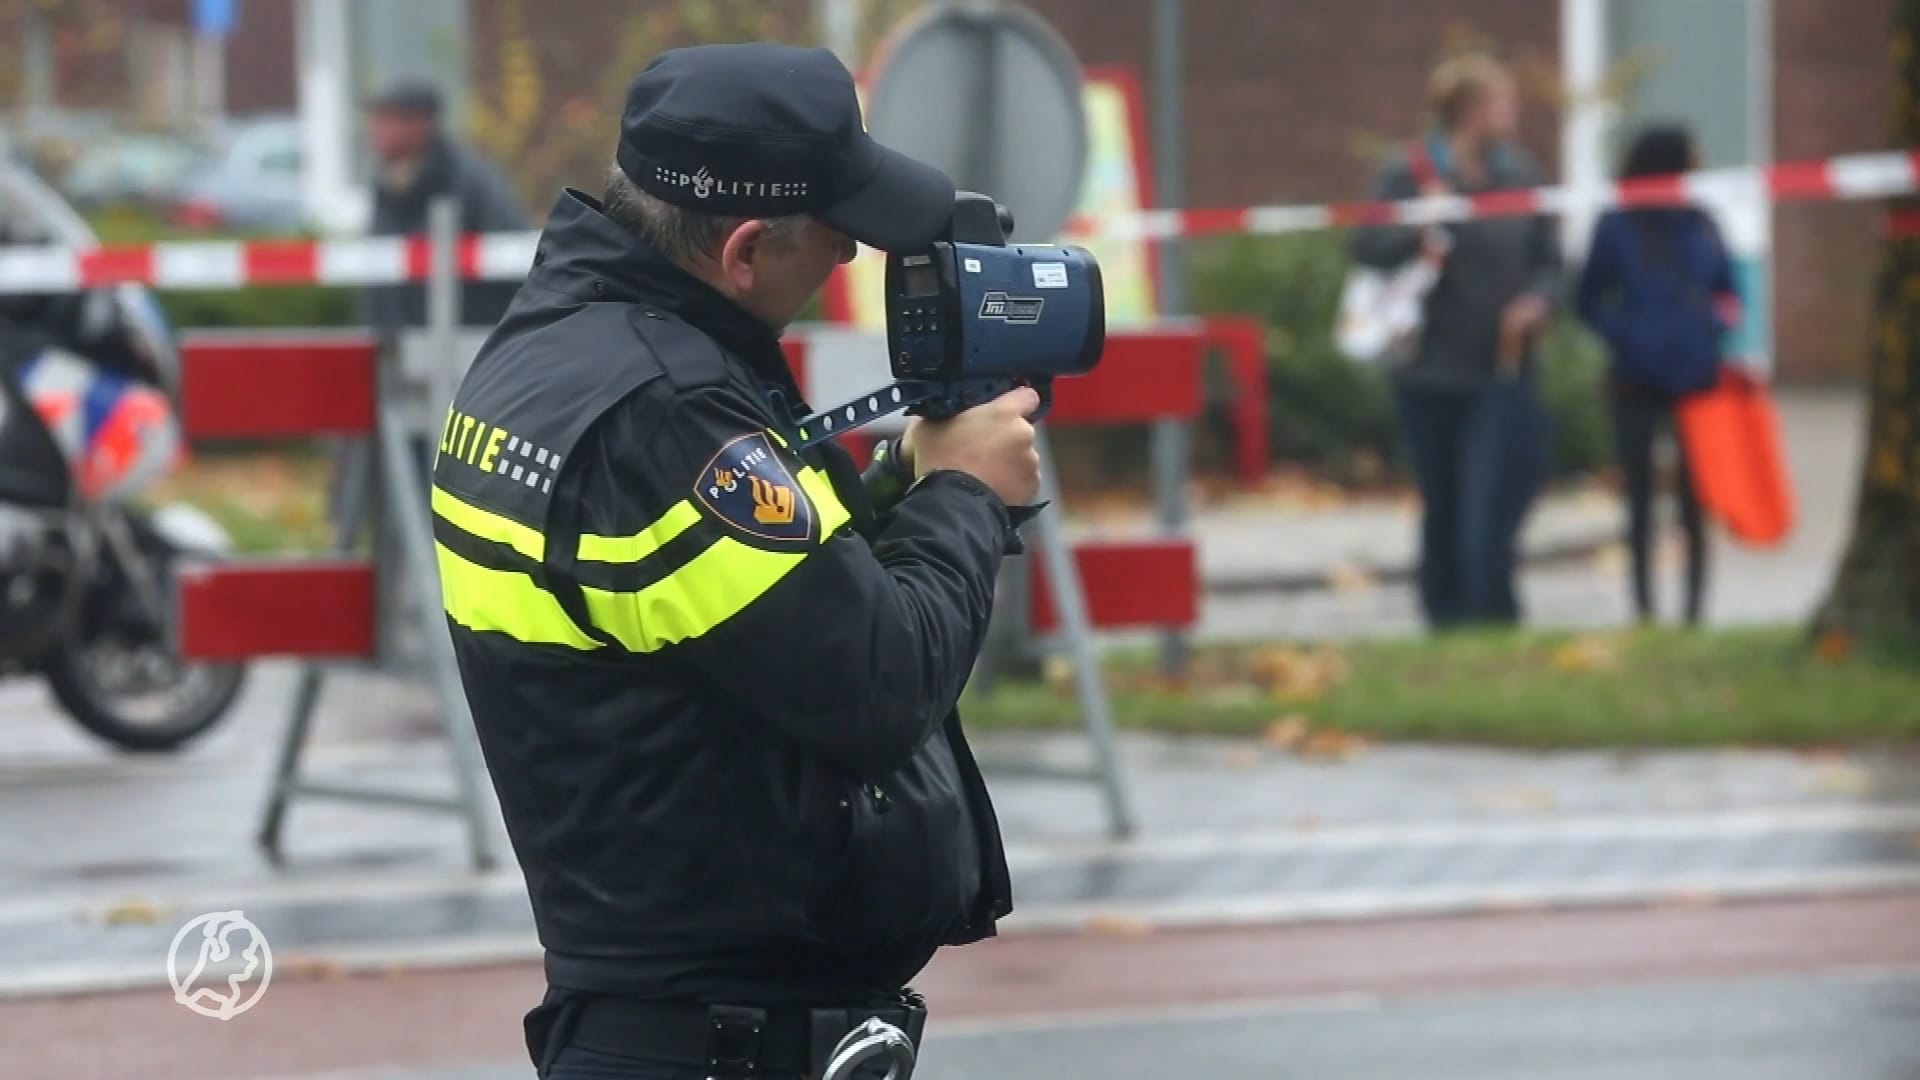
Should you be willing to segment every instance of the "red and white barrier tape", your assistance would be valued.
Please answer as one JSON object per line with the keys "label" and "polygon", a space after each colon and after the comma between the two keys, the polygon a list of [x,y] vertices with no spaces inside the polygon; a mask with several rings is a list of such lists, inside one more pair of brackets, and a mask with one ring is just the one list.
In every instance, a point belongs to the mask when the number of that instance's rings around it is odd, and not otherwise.
{"label": "red and white barrier tape", "polygon": [[[1067,236],[1154,239],[1217,234],[1277,234],[1374,223],[1427,224],[1571,210],[1708,202],[1734,197],[1778,202],[1875,199],[1920,191],[1920,150],[1837,156],[1819,161],[1712,170],[1578,189],[1558,186],[1467,196],[1444,196],[1401,201],[1223,209],[1161,210],[1072,221]],[[131,282],[172,289],[222,289],[301,284],[356,286],[395,284],[426,279],[431,262],[427,240],[415,237],[317,241],[179,243],[86,250],[0,246],[0,294],[50,292]],[[463,278],[484,280],[517,280],[533,262],[537,232],[472,235],[461,240],[458,261]]]}

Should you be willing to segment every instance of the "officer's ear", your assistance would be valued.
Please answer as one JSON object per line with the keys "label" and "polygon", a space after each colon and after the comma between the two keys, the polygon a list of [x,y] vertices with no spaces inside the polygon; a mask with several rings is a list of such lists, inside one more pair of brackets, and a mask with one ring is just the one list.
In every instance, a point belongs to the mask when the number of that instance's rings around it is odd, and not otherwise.
{"label": "officer's ear", "polygon": [[759,219],[748,219],[732,228],[724,241],[719,254],[719,268],[724,278],[738,294],[752,290],[765,264],[765,256],[773,245],[767,222]]}

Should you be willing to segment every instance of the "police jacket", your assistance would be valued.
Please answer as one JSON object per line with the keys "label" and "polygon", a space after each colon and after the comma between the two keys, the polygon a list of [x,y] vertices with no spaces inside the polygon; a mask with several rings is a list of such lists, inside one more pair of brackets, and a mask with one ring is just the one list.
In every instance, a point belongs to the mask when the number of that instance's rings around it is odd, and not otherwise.
{"label": "police jacket", "polygon": [[873,506],[848,454],[834,445],[799,446],[774,399],[805,415],[775,334],[605,216],[589,196],[568,190],[543,233],[531,273],[459,388],[435,460],[432,506],[446,612],[478,735],[529,892],[553,987],[712,1003],[789,1004],[856,1001],[899,990],[941,946],[985,938],[1011,903],[997,822],[954,706],[984,638],[1009,515],[992,491],[963,473],[929,474],[890,506]]}

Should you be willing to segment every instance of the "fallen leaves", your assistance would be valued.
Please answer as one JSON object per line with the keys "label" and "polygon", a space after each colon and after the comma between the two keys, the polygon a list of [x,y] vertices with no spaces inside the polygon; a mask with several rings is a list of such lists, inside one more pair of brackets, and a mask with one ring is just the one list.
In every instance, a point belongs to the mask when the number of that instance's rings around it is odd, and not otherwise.
{"label": "fallen leaves", "polygon": [[161,908],[151,902],[139,899],[126,899],[113,904],[102,913],[102,921],[109,926],[132,925],[150,926],[159,924],[162,916]]}
{"label": "fallen leaves", "polygon": [[1569,641],[1555,648],[1549,662],[1555,670],[1570,673],[1601,672],[1614,670],[1619,665],[1620,649],[1616,639],[1594,635],[1585,635]]}
{"label": "fallen leaves", "polygon": [[1116,913],[1103,913],[1091,916],[1084,925],[1084,932],[1090,936],[1130,939],[1137,939],[1151,936],[1155,929],[1153,923],[1143,917]]}
{"label": "fallen leaves", "polygon": [[1264,686],[1272,697],[1282,701],[1299,702],[1316,701],[1345,681],[1349,673],[1347,661],[1339,650],[1328,647],[1310,649],[1291,646],[1276,646],[1261,650],[1250,664],[1249,675],[1256,683]]}
{"label": "fallen leaves", "polygon": [[1327,583],[1334,593],[1350,595],[1372,591],[1378,587],[1379,582],[1377,574],[1370,568],[1354,563],[1343,562],[1334,564],[1327,572]]}
{"label": "fallen leaves", "polygon": [[317,956],[294,954],[285,957],[275,956],[274,973],[275,980],[300,981],[336,981],[347,977],[348,972],[344,965],[335,960]]}
{"label": "fallen leaves", "polygon": [[1852,797],[1860,797],[1872,794],[1874,783],[1871,773],[1857,765],[1840,763],[1822,766],[1814,772],[1809,782],[1811,788],[1817,793]]}
{"label": "fallen leaves", "polygon": [[1306,739],[1311,732],[1311,720],[1295,713],[1279,719],[1268,728],[1263,737],[1263,741],[1267,746],[1279,749],[1293,749]]}
{"label": "fallen leaves", "polygon": [[1822,633],[1817,639],[1814,649],[1815,655],[1822,660],[1836,665],[1846,660],[1852,655],[1854,648],[1854,637],[1844,630],[1834,629]]}
{"label": "fallen leaves", "polygon": [[1344,761],[1359,756],[1371,747],[1370,741],[1360,736],[1334,728],[1315,728],[1311,720],[1303,715],[1291,714],[1274,722],[1262,736],[1262,742],[1269,748],[1289,752],[1304,758],[1323,760]]}

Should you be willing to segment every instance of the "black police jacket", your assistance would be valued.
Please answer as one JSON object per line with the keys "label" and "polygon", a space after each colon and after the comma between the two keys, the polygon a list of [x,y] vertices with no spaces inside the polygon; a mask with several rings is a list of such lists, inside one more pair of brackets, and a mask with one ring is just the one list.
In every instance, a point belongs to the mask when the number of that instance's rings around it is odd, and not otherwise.
{"label": "black police jacket", "polygon": [[929,474],[889,507],[873,507],[848,454],[834,445],[798,446],[776,397],[797,414],[804,407],[774,333],[604,216],[590,196],[568,190],[549,219],[530,275],[463,380],[441,437],[432,493],[440,578],[466,694],[530,898],[553,987],[667,999],[764,1004],[866,1000],[899,990],[939,948],[988,937],[1012,903],[998,824],[954,706],[985,636],[1009,514],[990,489],[962,473]]}

